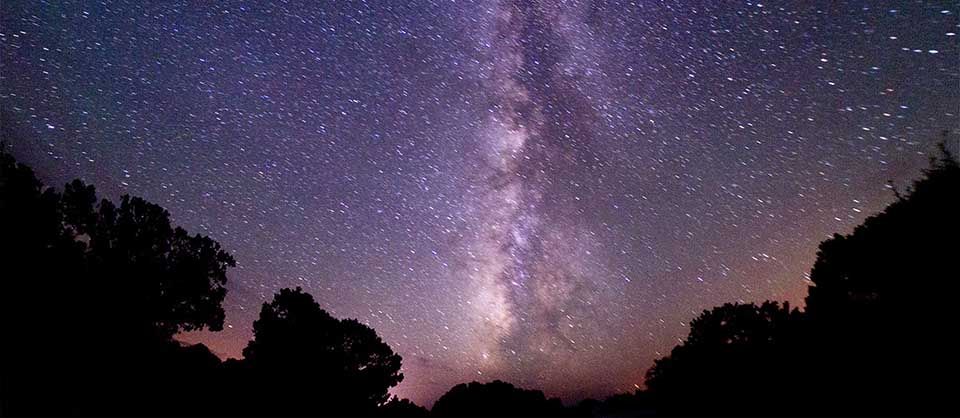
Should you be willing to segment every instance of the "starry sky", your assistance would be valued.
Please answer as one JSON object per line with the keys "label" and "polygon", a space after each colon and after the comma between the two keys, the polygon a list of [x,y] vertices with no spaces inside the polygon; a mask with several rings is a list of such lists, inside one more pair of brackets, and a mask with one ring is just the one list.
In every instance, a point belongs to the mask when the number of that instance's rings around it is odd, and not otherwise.
{"label": "starry sky", "polygon": [[3,135],[17,158],[33,166],[44,181],[58,186],[77,176],[96,185],[102,197],[136,194],[168,208],[175,223],[220,241],[239,261],[229,275],[226,329],[180,336],[187,341],[205,343],[222,357],[240,357],[262,303],[281,287],[302,286],[335,316],[356,318],[373,327],[403,358],[404,382],[393,392],[427,406],[457,382],[502,379],[571,401],[641,388],[644,371],[687,334],[686,323],[702,310],[727,302],[775,299],[801,304],[818,243],[833,232],[845,232],[893,200],[887,181],[900,188],[919,175],[945,130],[957,130],[960,105],[959,3],[951,1],[517,1],[50,1],[4,0],[0,6],[0,106]]}

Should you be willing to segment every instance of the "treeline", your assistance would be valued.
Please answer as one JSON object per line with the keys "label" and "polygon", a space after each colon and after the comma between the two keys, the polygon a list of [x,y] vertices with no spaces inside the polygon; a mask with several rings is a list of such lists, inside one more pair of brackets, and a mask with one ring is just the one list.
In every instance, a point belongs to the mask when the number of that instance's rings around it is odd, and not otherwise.
{"label": "treeline", "polygon": [[960,167],[943,144],[940,159],[933,159],[919,180],[880,213],[869,217],[849,235],[836,234],[819,245],[804,312],[770,300],[761,304],[728,304],[705,311],[691,323],[687,339],[646,373],[646,391],[633,395],[634,410],[655,410],[658,415],[894,415],[956,415],[959,411],[956,400],[957,388],[956,302],[960,251]]}
{"label": "treeline", "polygon": [[218,331],[223,328],[226,273],[235,260],[212,239],[171,226],[168,211],[138,197],[123,196],[118,204],[96,197],[95,188],[75,179],[60,191],[44,186],[27,166],[20,164],[5,150],[0,150],[0,229],[2,233],[2,299],[4,344],[1,411],[7,415],[379,415],[381,410],[399,412],[418,411],[410,402],[388,401],[388,389],[401,381],[401,358],[368,327],[356,321],[334,319],[301,289],[283,289],[262,307],[259,319],[253,323],[254,337],[243,351],[244,359],[223,362],[202,345],[184,346],[173,339],[178,332],[206,329]]}
{"label": "treeline", "polygon": [[329,416],[550,416],[735,415],[952,415],[958,412],[955,401],[957,361],[953,302],[956,297],[960,168],[946,150],[917,181],[882,212],[867,219],[849,235],[836,235],[821,243],[804,312],[781,303],[729,304],[704,312],[690,324],[690,335],[648,371],[644,390],[566,407],[537,390],[521,389],[500,381],[457,385],[439,399],[430,412],[406,399],[389,398],[388,390],[402,381],[401,358],[370,328],[353,319],[334,319],[301,289],[283,289],[263,306],[242,359],[222,361],[202,345],[184,346],[173,339],[180,331],[223,329],[226,273],[235,261],[216,241],[172,226],[165,209],[136,197],[123,196],[118,204],[97,197],[94,188],[76,179],[59,191],[43,185],[31,170],[0,148],[0,271],[3,343],[0,412],[4,415]]}
{"label": "treeline", "polygon": [[804,311],[776,302],[727,304],[705,311],[690,323],[689,336],[666,357],[659,359],[646,375],[646,390],[612,396],[603,401],[589,399],[569,408],[562,408],[557,400],[544,400],[541,392],[521,398],[520,389],[505,389],[502,383],[460,385],[441,397],[432,410],[438,416],[912,416],[958,416],[959,370],[956,309],[960,264],[960,166],[943,145],[940,158],[931,159],[930,166],[904,193],[894,192],[897,200],[846,235],[836,234],[821,243],[810,277],[811,282]]}

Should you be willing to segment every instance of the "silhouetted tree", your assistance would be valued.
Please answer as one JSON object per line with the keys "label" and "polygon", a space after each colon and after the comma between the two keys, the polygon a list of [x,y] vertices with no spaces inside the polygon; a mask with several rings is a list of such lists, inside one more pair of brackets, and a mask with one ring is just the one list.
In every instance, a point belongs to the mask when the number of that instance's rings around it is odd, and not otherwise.
{"label": "silhouetted tree", "polygon": [[402,381],[401,358],[370,328],[353,319],[339,320],[331,316],[318,305],[310,295],[298,288],[280,290],[270,303],[263,304],[259,319],[253,323],[254,338],[243,351],[244,359],[240,367],[255,378],[256,397],[283,399],[283,405],[255,405],[253,410],[271,415],[283,414],[304,415],[374,415],[377,407],[388,401],[388,389]]}
{"label": "silhouetted tree", "polygon": [[754,304],[728,304],[705,311],[691,322],[689,334],[685,341],[671,351],[670,355],[658,360],[648,372],[646,382],[649,391],[656,399],[657,411],[666,414],[703,414],[714,415],[763,413],[776,414],[784,401],[797,395],[789,392],[788,373],[792,371],[784,368],[796,344],[802,318],[798,310],[790,310],[788,303],[781,307],[778,303],[768,301],[759,306]]}
{"label": "silhouetted tree", "polygon": [[65,359],[63,350],[57,348],[66,342],[70,345],[83,341],[77,329],[93,326],[72,315],[65,315],[71,307],[80,306],[70,296],[71,291],[82,289],[73,281],[65,279],[82,269],[83,245],[75,241],[61,226],[62,215],[57,192],[44,187],[29,167],[19,163],[0,145],[0,250],[2,273],[0,277],[0,304],[4,345],[0,378],[0,408],[7,414],[65,414],[71,411],[70,402],[52,402],[44,392],[55,394],[69,394],[70,383],[60,379],[73,363]]}
{"label": "silhouetted tree", "polygon": [[89,275],[95,278],[98,289],[115,298],[105,301],[110,309],[121,308],[125,315],[107,314],[129,322],[125,325],[138,332],[149,330],[152,338],[167,340],[178,332],[204,329],[221,330],[225,316],[221,304],[225,296],[226,268],[236,265],[233,258],[212,239],[198,235],[190,236],[183,228],[171,228],[168,212],[161,207],[137,197],[122,196],[119,208],[105,198],[94,208],[96,198],[94,188],[77,179],[66,186],[62,199],[64,227],[86,243],[86,265]]}
{"label": "silhouetted tree", "polygon": [[960,236],[960,224],[956,221],[960,208],[960,197],[957,192],[960,185],[960,168],[945,147],[940,159],[934,159],[921,180],[916,181],[906,194],[897,194],[897,200],[880,213],[870,217],[849,235],[835,235],[821,244],[811,276],[814,285],[810,287],[806,311],[815,317],[823,317],[835,320],[865,312],[872,314],[922,304],[939,292],[955,289],[956,266],[950,263],[951,256],[956,256],[957,241]]}
{"label": "silhouetted tree", "polygon": [[850,234],[834,236],[821,244],[810,276],[812,283],[806,303],[822,368],[832,373],[832,378],[821,383],[826,396],[852,404],[868,403],[887,413],[913,413],[942,409],[955,391],[940,383],[954,377],[960,369],[956,357],[956,338],[943,330],[954,328],[957,316],[953,303],[958,290],[958,269],[956,261],[960,240],[960,167],[942,144],[941,155],[905,193],[896,193],[896,200],[881,212],[868,218]]}
{"label": "silhouetted tree", "polygon": [[547,399],[542,391],[517,388],[511,384],[498,380],[487,383],[472,382],[468,384],[460,384],[455,386],[437,400],[431,411],[432,416],[447,417],[533,417],[561,416],[566,413],[560,400],[556,398]]}
{"label": "silhouetted tree", "polygon": [[896,193],[897,200],[880,213],[869,218],[849,235],[836,235],[821,244],[811,275],[812,281],[804,314],[769,301],[759,306],[730,304],[707,311],[691,323],[689,338],[648,371],[646,384],[660,414],[763,415],[807,414],[876,415],[951,414],[956,386],[949,383],[959,370],[954,335],[943,330],[953,329],[956,315],[951,302],[957,293],[957,268],[954,259],[960,234],[960,167],[944,147],[942,155],[905,194]]}
{"label": "silhouetted tree", "polygon": [[170,373],[168,356],[180,356],[180,346],[171,340],[178,331],[222,328],[224,314],[221,304],[225,294],[226,269],[235,262],[214,240],[171,227],[167,211],[140,198],[124,196],[119,207],[104,199],[97,205],[94,187],[77,180],[67,184],[62,194],[41,184],[30,168],[17,162],[5,149],[0,149],[0,253],[3,257],[2,292],[3,330],[9,351],[3,356],[2,409],[13,414],[92,414],[143,413],[143,409],[157,410],[171,400],[158,397],[169,391],[162,387]]}

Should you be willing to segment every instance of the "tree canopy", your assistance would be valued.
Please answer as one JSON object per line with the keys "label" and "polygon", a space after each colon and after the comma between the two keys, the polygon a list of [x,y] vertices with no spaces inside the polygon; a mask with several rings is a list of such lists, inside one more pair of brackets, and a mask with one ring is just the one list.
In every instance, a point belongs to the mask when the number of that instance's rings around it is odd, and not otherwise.
{"label": "tree canopy", "polygon": [[897,199],[881,212],[868,218],[849,235],[836,234],[821,244],[810,277],[813,284],[806,299],[806,311],[812,315],[837,320],[861,313],[903,316],[917,312],[909,308],[924,304],[930,308],[941,308],[928,302],[956,289],[956,270],[949,260],[955,255],[960,231],[957,215],[960,211],[960,197],[958,193],[960,182],[960,167],[946,148],[942,148],[942,157],[932,160],[922,179],[915,181],[905,194],[897,193]]}
{"label": "tree canopy", "polygon": [[[167,347],[178,345],[171,339],[177,332],[202,329],[220,330],[223,326],[226,271],[235,261],[215,240],[171,227],[168,211],[139,197],[122,196],[119,206],[106,199],[97,202],[95,188],[75,179],[60,192],[41,183],[30,168],[17,162],[5,149],[0,149],[0,219],[3,262],[2,299],[5,333],[17,343],[11,345],[12,354],[4,356],[4,391],[23,392],[20,403],[7,405],[12,411],[34,410],[38,413],[64,414],[87,410],[104,413],[104,407],[116,407],[119,413],[126,398],[133,402],[143,400],[144,392],[123,394],[133,390],[124,380],[156,375],[153,365],[164,362],[158,356],[172,355]],[[98,375],[113,386],[87,391],[82,379]],[[59,403],[45,402],[40,393],[59,393],[72,400]]]}
{"label": "tree canopy", "polygon": [[[402,381],[401,358],[369,327],[353,319],[341,320],[334,318],[321,308],[310,294],[298,289],[281,289],[269,303],[264,303],[259,318],[253,323],[254,337],[243,351],[245,366],[259,379],[267,379],[272,382],[270,390],[286,393],[290,397],[302,397],[292,402],[317,403],[315,408],[306,404],[296,407],[321,415],[333,410],[341,414],[358,414],[369,413],[388,401],[388,390]],[[281,382],[272,378],[283,376]]]}
{"label": "tree canopy", "polygon": [[649,391],[658,401],[663,412],[677,413],[712,414],[733,411],[741,413],[747,409],[745,403],[750,403],[750,408],[774,407],[792,394],[786,393],[790,369],[785,369],[787,362],[779,361],[790,357],[797,341],[795,332],[800,328],[800,312],[770,301],[760,304],[728,304],[705,311],[691,322],[689,335],[683,343],[673,349],[668,357],[657,360],[647,374],[646,383]]}
{"label": "tree canopy", "polygon": [[437,400],[431,411],[434,416],[463,417],[502,417],[525,416],[535,417],[558,416],[565,414],[560,400],[556,398],[547,399],[542,391],[518,388],[508,383],[498,380],[487,383],[471,382],[467,384],[460,384],[455,386]]}
{"label": "tree canopy", "polygon": [[897,193],[895,201],[846,235],[838,234],[821,243],[811,274],[811,283],[804,313],[769,301],[762,304],[726,304],[703,313],[691,323],[688,338],[648,370],[646,384],[660,414],[784,414],[784,404],[794,413],[887,414],[947,411],[952,391],[944,385],[958,368],[952,336],[943,332],[952,328],[956,315],[951,303],[957,290],[956,263],[952,260],[960,237],[960,167],[944,147],[943,153],[904,194]]}
{"label": "tree canopy", "polygon": [[6,151],[0,151],[0,192],[4,197],[0,212],[5,228],[4,248],[11,262],[22,276],[18,282],[28,286],[26,276],[41,274],[49,267],[43,264],[50,256],[65,257],[74,262],[69,272],[61,272],[55,277],[46,277],[47,284],[73,282],[74,297],[84,296],[84,302],[100,308],[108,317],[100,320],[112,322],[123,321],[127,327],[148,330],[155,338],[168,339],[178,332],[203,329],[219,330],[223,327],[224,313],[221,305],[225,296],[226,270],[236,262],[216,241],[201,235],[190,235],[182,228],[172,228],[167,210],[138,197],[122,196],[118,207],[106,198],[97,203],[95,188],[77,179],[66,185],[62,193],[44,186],[27,166],[17,163]]}

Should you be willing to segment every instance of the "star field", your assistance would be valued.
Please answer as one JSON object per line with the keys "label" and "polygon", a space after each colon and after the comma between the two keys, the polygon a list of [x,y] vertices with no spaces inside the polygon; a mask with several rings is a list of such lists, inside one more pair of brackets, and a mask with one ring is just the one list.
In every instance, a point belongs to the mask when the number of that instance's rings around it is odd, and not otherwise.
{"label": "star field", "polygon": [[846,232],[894,199],[886,180],[900,188],[919,175],[944,130],[957,130],[960,107],[959,2],[908,1],[885,4],[843,1],[739,2],[505,1],[266,2],[6,1],[2,3],[0,90],[3,132],[15,156],[34,167],[48,185],[79,177],[97,186],[101,196],[140,195],[169,209],[176,224],[219,240],[238,260],[229,274],[225,331],[184,335],[226,357],[239,357],[262,303],[281,287],[302,286],[336,317],[354,317],[373,327],[403,357],[405,381],[393,392],[428,405],[455,383],[499,378],[572,401],[634,389],[648,367],[686,335],[686,323],[704,309],[730,301],[786,300],[801,304],[818,243],[834,232]]}

